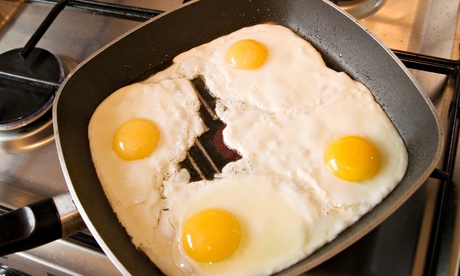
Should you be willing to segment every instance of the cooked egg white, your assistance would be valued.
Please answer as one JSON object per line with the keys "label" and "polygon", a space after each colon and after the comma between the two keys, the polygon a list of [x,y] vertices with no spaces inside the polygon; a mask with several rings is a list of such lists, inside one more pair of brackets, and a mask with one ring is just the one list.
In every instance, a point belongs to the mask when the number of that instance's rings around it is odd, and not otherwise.
{"label": "cooked egg white", "polygon": [[[208,87],[216,97],[225,103],[249,104],[271,112],[283,112],[297,110],[310,110],[320,105],[323,100],[338,91],[354,86],[354,82],[343,73],[336,72],[326,66],[319,52],[303,39],[296,35],[290,30],[282,26],[267,24],[263,24],[245,28],[231,34],[216,39],[177,56],[174,60],[175,64],[166,71],[150,78],[151,82],[164,78],[178,77],[191,78],[199,76],[203,77]],[[235,69],[228,64],[226,57],[227,51],[232,44],[245,39],[251,39],[260,42],[267,51],[265,63],[256,69],[242,70]]]}
{"label": "cooked egg white", "polygon": [[[161,204],[161,193],[164,180],[177,173],[178,169],[177,164],[185,158],[187,149],[193,145],[195,138],[203,132],[203,125],[197,113],[199,103],[193,88],[186,80],[166,80],[156,84],[134,84],[120,89],[112,94],[101,103],[94,113],[89,124],[88,133],[93,161],[99,178],[106,194],[113,208],[121,222],[133,239],[136,247],[144,242],[144,236],[153,231],[160,216]],[[119,157],[113,147],[114,136],[120,126],[131,120],[140,118],[149,120],[156,124],[160,133],[160,138],[156,147],[148,157],[130,161]],[[140,128],[140,132],[146,131]]]}
{"label": "cooked egg white", "polygon": [[[265,275],[280,271],[294,264],[334,238],[382,200],[403,178],[408,162],[407,151],[397,131],[368,89],[345,74],[328,68],[314,47],[285,27],[269,24],[262,24],[241,29],[178,55],[172,66],[140,83],[123,88],[106,99],[96,111],[89,126],[91,151],[98,175],[112,206],[138,248],[142,249],[164,273],[171,275]],[[227,125],[223,132],[224,144],[241,154],[241,159],[227,164],[215,179],[189,183],[189,173],[177,167],[197,137],[205,131],[198,114],[199,103],[190,80],[201,77],[216,100],[216,114]],[[136,134],[137,125],[147,125],[149,130]],[[119,140],[136,140],[133,145]],[[137,117],[155,123],[138,122]],[[119,127],[128,121],[128,127]]]}
{"label": "cooked egg white", "polygon": [[[313,188],[330,205],[344,207],[365,203],[363,212],[375,205],[399,183],[405,173],[408,160],[405,145],[391,122],[367,89],[357,82],[354,88],[340,91],[323,102],[314,112],[300,113],[273,113],[247,105],[220,105],[217,109],[217,114],[227,125],[223,132],[224,140],[230,147],[237,150],[244,158],[225,166],[224,174],[249,171],[258,175],[277,175],[295,181],[300,185]],[[324,156],[327,147],[335,140],[348,135],[362,136],[374,143],[381,156],[381,163],[376,174],[361,181],[349,181],[341,179],[330,172],[325,165]]]}
{"label": "cooked egg white", "polygon": [[[310,241],[310,234],[314,228],[314,221],[320,217],[321,209],[311,201],[303,202],[301,197],[289,186],[284,184],[277,178],[238,174],[227,178],[210,181],[202,181],[174,187],[165,194],[171,201],[170,211],[175,210],[171,214],[170,221],[176,232],[173,247],[176,263],[190,274],[211,275],[261,275],[270,274],[285,267],[287,263],[301,259]],[[191,257],[184,253],[184,240],[180,239],[184,224],[190,217],[199,212],[208,209],[215,209],[224,210],[233,215],[240,225],[241,238],[234,252],[226,259],[216,262],[197,262]],[[221,243],[227,242],[224,238],[217,241]],[[197,229],[201,225],[195,225]]]}

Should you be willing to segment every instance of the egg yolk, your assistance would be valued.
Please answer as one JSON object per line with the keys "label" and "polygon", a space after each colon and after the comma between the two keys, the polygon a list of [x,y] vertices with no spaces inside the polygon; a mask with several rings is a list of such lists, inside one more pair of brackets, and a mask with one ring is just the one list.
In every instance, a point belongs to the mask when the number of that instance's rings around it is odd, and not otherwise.
{"label": "egg yolk", "polygon": [[117,155],[124,160],[130,161],[144,158],[150,155],[156,148],[160,137],[160,133],[156,124],[149,120],[143,119],[132,119],[121,125],[114,134],[112,146]]}
{"label": "egg yolk", "polygon": [[241,235],[240,225],[234,216],[230,213],[224,210],[218,209],[206,209],[195,214],[185,222],[181,235],[182,245],[187,254],[194,259],[201,262],[210,263],[218,262],[223,260],[230,256],[235,250],[239,243]]}
{"label": "egg yolk", "polygon": [[258,42],[254,40],[246,39],[248,40],[241,40],[231,45],[226,54],[226,61],[232,68],[246,70],[256,69],[260,67],[265,63],[267,56],[267,51],[265,47]]}
{"label": "egg yolk", "polygon": [[358,136],[346,136],[335,141],[327,148],[324,156],[325,158],[326,167],[335,175],[344,180],[357,182],[372,177],[379,169],[381,161],[381,157],[378,150],[370,141]]}

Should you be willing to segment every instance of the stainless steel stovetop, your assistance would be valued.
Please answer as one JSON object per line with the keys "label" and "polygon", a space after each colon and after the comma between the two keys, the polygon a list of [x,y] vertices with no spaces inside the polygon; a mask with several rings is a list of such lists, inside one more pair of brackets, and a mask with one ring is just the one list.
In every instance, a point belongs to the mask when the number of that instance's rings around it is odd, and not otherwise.
{"label": "stainless steel stovetop", "polygon": [[[419,275],[424,274],[426,263],[430,261],[430,237],[437,193],[442,182],[431,177],[408,201],[382,224],[349,248],[305,275]],[[392,49],[458,60],[460,37],[459,14],[460,0],[388,0],[377,13],[360,21]],[[17,131],[0,134],[0,210],[14,209],[32,202],[66,192],[67,188],[60,167],[52,134],[52,125],[46,123],[37,128],[33,126]],[[91,238],[87,230],[75,236],[59,240],[35,249],[0,257],[0,274],[13,271],[34,275],[118,275],[118,271]],[[58,54],[65,63],[68,71],[107,43],[139,24],[141,22],[82,12],[69,6],[56,19],[37,46]],[[16,48],[23,47],[51,9],[53,1],[42,0],[34,1],[0,0],[0,53]],[[436,275],[458,275],[460,244],[460,214],[459,210],[460,186],[460,171],[455,164],[446,211],[445,224],[441,237],[439,258],[434,261]],[[449,108],[453,95],[453,80],[445,75],[412,70],[414,75],[435,105],[446,128]],[[182,4],[182,0],[129,0],[119,1],[113,0],[108,2],[168,11],[177,8]]]}

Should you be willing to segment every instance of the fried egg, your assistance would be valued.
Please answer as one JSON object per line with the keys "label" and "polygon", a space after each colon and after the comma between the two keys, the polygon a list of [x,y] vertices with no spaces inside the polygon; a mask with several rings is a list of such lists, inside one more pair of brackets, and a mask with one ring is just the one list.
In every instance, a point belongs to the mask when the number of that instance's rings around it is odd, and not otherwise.
{"label": "fried egg", "polygon": [[[177,56],[174,60],[174,65],[166,71],[150,78],[154,82],[164,78],[178,77],[190,79],[199,76],[203,77],[207,86],[214,96],[224,102],[229,103],[249,104],[271,112],[283,112],[299,110],[310,110],[320,105],[323,99],[341,90],[355,86],[346,74],[336,72],[325,65],[320,53],[307,42],[287,28],[278,25],[262,24],[241,29],[226,36],[221,37]],[[244,58],[251,58],[255,56],[263,60],[263,64],[255,68],[235,68],[227,57],[229,51],[235,56],[241,54],[240,63],[244,64]],[[244,42],[249,44],[233,50],[234,45]],[[247,55],[248,51],[245,47],[253,51],[252,55]],[[260,47],[254,47],[253,40],[258,43]],[[238,62],[237,58],[233,59]]]}
{"label": "fried egg", "polygon": [[[89,126],[91,151],[97,172],[108,198],[118,217],[135,244],[167,275],[266,275],[280,271],[299,261],[334,238],[377,204],[400,182],[406,172],[408,157],[404,143],[390,120],[367,88],[342,72],[337,72],[327,67],[318,51],[309,43],[285,27],[269,24],[262,24],[244,28],[189,50],[175,57],[171,66],[140,83],[123,88],[106,99],[96,111]],[[229,163],[213,179],[190,183],[189,172],[177,166],[198,137],[205,131],[198,114],[199,103],[191,81],[195,78],[202,78],[216,102],[215,115],[227,125],[222,133],[223,144],[239,154],[240,159]]]}
{"label": "fried egg", "polygon": [[159,217],[159,211],[161,207],[161,191],[164,180],[177,173],[178,169],[177,164],[185,158],[188,148],[192,146],[195,140],[204,130],[201,120],[197,114],[199,103],[193,87],[185,80],[166,80],[156,84],[145,84],[137,83],[122,88],[112,94],[99,105],[93,114],[88,129],[88,134],[93,161],[99,178],[112,207],[130,235],[134,237],[135,243],[138,247],[145,232],[153,231]]}
{"label": "fried egg", "polygon": [[309,248],[312,232],[320,230],[315,228],[315,223],[321,216],[322,211],[318,204],[314,204],[314,198],[307,201],[295,190],[295,186],[290,185],[282,180],[272,177],[238,174],[227,178],[196,182],[185,185],[177,185],[164,194],[172,199],[169,210],[171,214],[170,221],[176,231],[173,246],[174,259],[178,267],[182,267],[187,274],[196,275],[266,275],[285,268],[287,264],[300,260]]}
{"label": "fried egg", "polygon": [[[271,113],[251,106],[231,105],[220,105],[217,109],[217,114],[227,125],[223,133],[224,140],[229,147],[237,150],[244,158],[225,166],[224,175],[248,171],[258,175],[278,175],[296,182],[300,185],[313,188],[324,198],[325,202],[334,206],[346,207],[352,205],[363,204],[363,212],[375,205],[399,183],[405,173],[408,161],[405,146],[394,126],[367,89],[357,82],[354,89],[341,91],[330,97],[313,112],[303,113]],[[339,178],[340,173],[335,173],[328,168],[327,156],[332,163],[332,155],[354,148],[355,152],[366,154],[370,157],[361,164],[345,164],[346,167],[358,170],[353,177],[352,172],[341,172],[346,175]],[[366,152],[369,144],[353,141],[349,144],[330,147],[331,144],[343,137],[362,137],[373,146],[376,164],[373,164],[372,153]],[[374,165],[369,174],[363,171],[367,165]]]}

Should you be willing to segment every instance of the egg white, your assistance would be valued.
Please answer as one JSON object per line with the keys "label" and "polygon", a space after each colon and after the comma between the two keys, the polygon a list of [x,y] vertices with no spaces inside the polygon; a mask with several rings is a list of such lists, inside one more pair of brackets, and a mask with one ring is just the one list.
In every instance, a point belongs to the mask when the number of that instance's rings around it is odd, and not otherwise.
{"label": "egg white", "polygon": [[[281,270],[304,258],[334,238],[382,200],[403,178],[408,161],[405,145],[398,132],[368,89],[342,72],[337,72],[327,67],[318,51],[309,43],[285,27],[269,24],[262,24],[242,29],[194,48],[175,57],[172,66],[142,82],[122,89],[104,101],[95,113],[89,128],[91,149],[97,172],[106,193],[119,219],[133,238],[133,243],[144,251],[166,274],[175,275],[187,274],[214,275],[270,274]],[[238,151],[242,158],[226,165],[214,180],[189,183],[189,174],[184,170],[179,170],[177,165],[185,156],[187,150],[204,130],[197,112],[199,104],[190,80],[197,77],[202,77],[217,102],[216,114],[227,125],[223,133],[224,144]],[[221,208],[231,212],[241,221],[245,232],[252,233],[242,240],[242,245],[230,258],[212,265],[196,262],[181,250],[179,237],[182,225],[193,213],[206,208]],[[332,175],[325,166],[324,153],[329,144],[341,136],[361,135],[376,145],[382,157],[381,167],[374,177],[360,182],[347,182]],[[115,131],[116,126],[108,123],[112,120],[118,125],[129,119],[140,116],[147,118],[158,124],[162,135],[157,156],[131,162],[117,160],[111,150],[111,138],[102,136]],[[263,66],[255,70],[235,70],[226,63],[225,54],[231,44],[242,39],[255,39],[267,48],[268,58]],[[267,241],[273,241],[279,252],[264,250]],[[277,244],[274,237],[280,237]]]}
{"label": "egg white", "polygon": [[[153,82],[168,78],[185,78],[190,79],[201,76],[214,96],[224,102],[231,103],[249,104],[271,112],[282,112],[300,110],[311,110],[320,104],[322,100],[349,85],[353,86],[353,82],[343,73],[338,73],[327,67],[318,51],[307,42],[285,27],[271,24],[262,24],[244,28],[225,36],[220,37],[208,43],[201,45],[181,54],[174,58],[174,65],[162,72],[153,76],[148,80]],[[233,43],[244,39],[253,39],[261,43],[268,50],[267,59],[261,67],[255,70],[236,70],[227,64],[225,56],[228,49]]]}
{"label": "egg white", "polygon": [[[189,82],[182,80],[166,80],[157,84],[143,84],[139,83],[124,87],[113,93],[100,104],[92,115],[88,129],[88,134],[93,161],[99,178],[110,203],[126,230],[133,238],[133,242],[138,246],[145,242],[145,237],[157,224],[162,206],[161,196],[164,180],[177,173],[178,169],[177,164],[185,158],[188,148],[192,146],[196,138],[204,131],[202,122],[198,115],[199,102],[196,96],[194,89]],[[112,148],[112,138],[118,127],[127,121],[136,118],[142,118],[150,120],[157,124],[160,132],[160,138],[157,147],[151,155],[145,158],[133,161],[127,161],[120,158]]]}
{"label": "egg white", "polygon": [[[170,221],[176,231],[176,235],[173,246],[176,263],[183,268],[188,274],[207,275],[267,275],[284,268],[291,263],[299,260],[304,256],[310,242],[310,234],[322,211],[312,200],[304,202],[302,198],[293,187],[276,178],[251,175],[238,174],[227,178],[196,182],[165,192],[166,196],[171,198],[171,205],[169,209],[171,216]],[[242,234],[239,245],[233,254],[225,260],[210,264],[195,261],[183,253],[180,236],[184,222],[194,214],[207,208],[216,208],[228,211],[236,218],[240,225]]]}
{"label": "egg white", "polygon": [[[404,143],[391,122],[379,105],[374,100],[371,93],[362,85],[357,82],[354,88],[340,91],[327,99],[313,111],[305,113],[272,113],[247,105],[218,105],[217,114],[227,125],[223,133],[224,141],[232,148],[237,150],[243,158],[226,166],[223,170],[224,174],[249,171],[258,175],[277,175],[293,181],[304,187],[313,188],[326,203],[339,207],[347,207],[353,205],[362,204],[363,212],[367,211],[378,203],[397,185],[404,175],[407,167],[408,157]],[[381,155],[382,160],[380,168],[375,176],[358,183],[342,180],[332,174],[325,166],[324,154],[329,144],[337,139],[349,135],[356,135],[364,137],[376,145]]]}
{"label": "egg white", "polygon": [[[313,116],[316,124],[323,127],[322,131],[318,133],[318,140],[309,142],[309,147],[318,149],[312,152],[311,158],[313,162],[310,174],[316,179],[322,179],[311,186],[325,193],[327,202],[339,207],[345,207],[360,204],[366,204],[371,207],[381,202],[384,197],[395,188],[404,176],[407,168],[408,160],[408,154],[404,142],[390,120],[380,106],[374,99],[368,89],[361,84],[357,83],[356,88],[345,93],[338,93],[318,109]],[[366,138],[376,146],[381,156],[381,164],[379,169],[373,177],[357,182],[345,181],[333,175],[324,165],[324,152],[330,143],[344,136],[356,135]]]}

